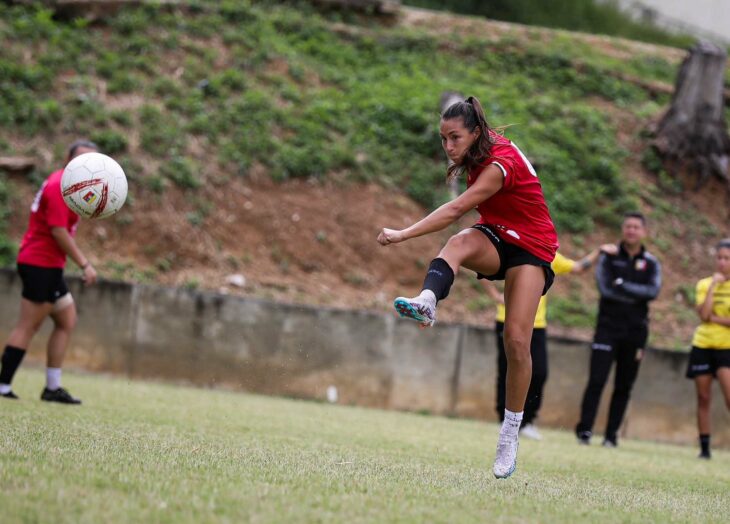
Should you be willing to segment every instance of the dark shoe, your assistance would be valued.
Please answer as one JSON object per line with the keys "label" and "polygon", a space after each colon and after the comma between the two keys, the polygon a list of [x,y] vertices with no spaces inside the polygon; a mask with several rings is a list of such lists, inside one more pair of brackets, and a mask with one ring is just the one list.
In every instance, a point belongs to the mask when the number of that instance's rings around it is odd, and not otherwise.
{"label": "dark shoe", "polygon": [[1,396],[5,398],[17,400],[20,398],[12,392],[12,390],[4,394],[0,395]]}
{"label": "dark shoe", "polygon": [[592,432],[588,431],[581,431],[576,433],[577,439],[579,444],[584,445],[589,445],[592,434]]}
{"label": "dark shoe", "polygon": [[608,439],[604,439],[602,446],[606,448],[617,448],[617,441],[615,440]]}
{"label": "dark shoe", "polygon": [[82,404],[81,400],[73,397],[63,388],[59,387],[58,389],[54,390],[50,390],[45,387],[41,395],[41,400],[45,401],[56,402],[67,404]]}
{"label": "dark shoe", "polygon": [[711,459],[711,455],[709,452],[705,454],[706,453],[701,452],[698,456],[699,459],[709,460]]}

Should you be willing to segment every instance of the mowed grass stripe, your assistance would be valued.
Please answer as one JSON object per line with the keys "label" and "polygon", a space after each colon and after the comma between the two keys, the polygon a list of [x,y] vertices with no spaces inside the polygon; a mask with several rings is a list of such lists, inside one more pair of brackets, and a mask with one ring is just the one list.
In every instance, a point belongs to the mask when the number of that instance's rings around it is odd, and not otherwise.
{"label": "mowed grass stripe", "polygon": [[469,521],[538,522],[571,522],[585,518],[607,522],[724,522],[730,511],[730,453],[717,450],[711,462],[697,461],[695,448],[623,440],[618,450],[578,446],[570,432],[546,431],[544,442],[522,441],[517,473],[511,480],[497,481],[490,472],[498,427],[480,422],[366,409],[86,375],[65,374],[65,382],[85,403],[80,408],[46,404],[37,400],[43,384],[42,372],[23,368],[14,386],[22,401],[0,403],[0,506],[4,522],[377,522],[462,522]]}

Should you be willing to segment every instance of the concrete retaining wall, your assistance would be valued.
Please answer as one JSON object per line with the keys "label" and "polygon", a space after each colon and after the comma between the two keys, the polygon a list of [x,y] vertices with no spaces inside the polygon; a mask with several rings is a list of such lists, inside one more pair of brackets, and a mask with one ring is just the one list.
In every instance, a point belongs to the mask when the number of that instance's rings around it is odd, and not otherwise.
{"label": "concrete retaining wall", "polygon": [[[337,386],[340,403],[472,417],[491,420],[496,419],[495,405],[496,348],[494,331],[473,326],[438,324],[428,331],[389,315],[282,304],[259,300],[186,290],[105,282],[86,289],[78,280],[69,279],[69,286],[76,299],[80,319],[66,364],[88,370],[117,373],[136,378],[157,378],[278,395],[324,399],[328,385]],[[643,362],[624,429],[624,436],[678,443],[696,442],[694,385],[683,377],[687,355],[650,349]],[[587,375],[589,352],[587,343],[549,339],[550,373],[539,424],[573,429]],[[21,285],[13,270],[0,270],[0,337],[5,338],[17,318]],[[714,386],[713,444],[730,447],[730,419],[718,387]],[[50,320],[34,341],[28,359],[43,363],[45,340],[50,328]],[[602,431],[606,413],[603,405],[596,430]]]}

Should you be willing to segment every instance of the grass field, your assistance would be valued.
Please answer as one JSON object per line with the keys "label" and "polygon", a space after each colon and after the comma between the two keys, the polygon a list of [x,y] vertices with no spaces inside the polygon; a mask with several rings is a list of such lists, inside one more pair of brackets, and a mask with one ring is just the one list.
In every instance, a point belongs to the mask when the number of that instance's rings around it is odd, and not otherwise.
{"label": "grass field", "polygon": [[711,462],[698,461],[695,449],[626,440],[617,450],[577,446],[569,432],[547,431],[545,442],[522,442],[518,469],[513,479],[497,481],[490,474],[497,428],[494,424],[147,383],[132,382],[117,378],[66,374],[65,381],[71,391],[84,399],[83,407],[48,405],[37,400],[43,384],[43,372],[23,368],[16,379],[15,390],[23,400],[0,402],[0,520],[5,524],[20,522],[421,522],[726,522],[730,511],[730,452],[717,452]]}

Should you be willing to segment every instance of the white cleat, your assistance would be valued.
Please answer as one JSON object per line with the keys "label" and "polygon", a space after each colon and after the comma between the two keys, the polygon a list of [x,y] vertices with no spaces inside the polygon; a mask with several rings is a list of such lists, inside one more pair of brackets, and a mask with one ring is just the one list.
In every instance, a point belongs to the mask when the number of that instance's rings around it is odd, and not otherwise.
{"label": "white cleat", "polygon": [[501,435],[499,437],[495,461],[493,467],[493,472],[496,478],[503,479],[509,478],[516,469],[517,461],[517,453],[519,442],[518,437],[509,437]]}
{"label": "white cleat", "polygon": [[542,436],[534,424],[527,424],[520,429],[519,434],[522,437],[533,440],[540,441],[544,438]]}
{"label": "white cleat", "polygon": [[394,307],[401,317],[410,318],[417,321],[424,327],[434,326],[436,316],[436,311],[435,304],[431,301],[425,298],[420,296],[412,298],[399,297],[394,300]]}

